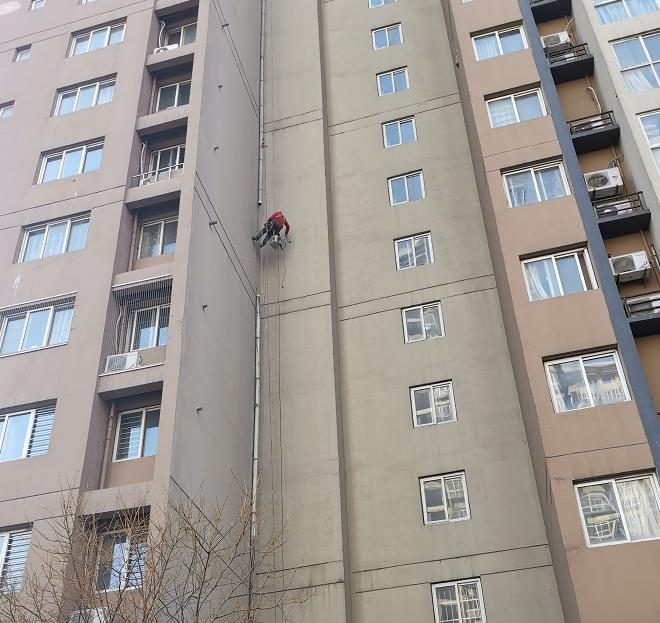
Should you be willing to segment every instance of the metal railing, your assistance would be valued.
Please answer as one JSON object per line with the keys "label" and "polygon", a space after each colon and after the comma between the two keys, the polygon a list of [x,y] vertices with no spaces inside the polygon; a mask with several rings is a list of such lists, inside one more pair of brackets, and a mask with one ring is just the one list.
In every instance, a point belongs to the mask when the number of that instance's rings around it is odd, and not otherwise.
{"label": "metal railing", "polygon": [[571,135],[579,135],[577,134],[610,127],[616,125],[616,122],[612,111],[608,111],[601,113],[568,121],[569,128]]}
{"label": "metal railing", "polygon": [[132,188],[146,185],[158,182],[182,175],[184,164],[180,163],[167,167],[156,170],[150,171],[131,177],[129,187]]}
{"label": "metal railing", "polygon": [[632,193],[593,201],[592,203],[598,219],[625,214],[630,214],[641,211],[646,209],[642,192]]}
{"label": "metal railing", "polygon": [[567,47],[556,46],[557,49],[551,48],[545,49],[545,54],[550,64],[551,65],[562,62],[584,58],[590,55],[587,44],[583,43]]}
{"label": "metal railing", "polygon": [[623,298],[623,303],[626,314],[630,319],[640,315],[655,314],[660,313],[660,291],[655,291],[646,294]]}

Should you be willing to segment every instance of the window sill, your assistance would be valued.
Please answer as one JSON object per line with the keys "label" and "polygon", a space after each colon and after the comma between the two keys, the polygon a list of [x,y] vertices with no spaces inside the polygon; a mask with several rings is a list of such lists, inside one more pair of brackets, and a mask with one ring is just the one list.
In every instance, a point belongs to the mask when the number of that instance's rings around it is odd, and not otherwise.
{"label": "window sill", "polygon": [[0,359],[21,355],[33,353],[60,347],[65,346],[69,343],[68,342],[61,344],[49,345],[41,347],[23,351],[12,353],[0,354]]}

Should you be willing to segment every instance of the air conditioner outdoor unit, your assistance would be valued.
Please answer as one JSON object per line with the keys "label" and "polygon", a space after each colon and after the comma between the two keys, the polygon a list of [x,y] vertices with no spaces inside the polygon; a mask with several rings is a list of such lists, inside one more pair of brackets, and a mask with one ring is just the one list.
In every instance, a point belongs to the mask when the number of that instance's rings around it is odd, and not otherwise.
{"label": "air conditioner outdoor unit", "polygon": [[138,366],[139,362],[139,353],[136,351],[127,353],[108,356],[106,363],[106,367],[105,372],[117,372],[132,369]]}
{"label": "air conditioner outdoor unit", "polygon": [[74,611],[71,615],[69,623],[106,623],[107,619],[105,610],[101,608],[96,608],[94,609]]}
{"label": "air conditioner outdoor unit", "polygon": [[613,273],[616,277],[617,283],[622,283],[641,279],[645,277],[650,269],[650,265],[648,257],[645,251],[638,252],[610,258],[610,262]]}
{"label": "air conditioner outdoor unit", "polygon": [[155,48],[154,52],[155,54],[172,50],[177,49],[180,45],[175,43],[176,44],[172,44],[165,46]]}
{"label": "air conditioner outdoor unit", "polygon": [[613,167],[607,169],[588,173],[584,175],[585,182],[591,198],[595,199],[617,195],[623,187],[623,183],[621,173],[618,167]]}
{"label": "air conditioner outdoor unit", "polygon": [[572,43],[568,32],[564,31],[541,37],[542,44],[544,49],[554,51],[572,47]]}

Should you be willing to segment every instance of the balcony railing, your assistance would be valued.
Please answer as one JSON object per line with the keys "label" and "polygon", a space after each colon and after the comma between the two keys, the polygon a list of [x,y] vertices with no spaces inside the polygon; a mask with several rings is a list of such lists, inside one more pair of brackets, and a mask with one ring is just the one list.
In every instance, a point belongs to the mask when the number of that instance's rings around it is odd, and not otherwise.
{"label": "balcony railing", "polygon": [[619,142],[620,129],[611,110],[603,113],[601,113],[569,121],[568,124],[573,143],[577,153],[580,154],[596,151],[615,145]]}
{"label": "balcony railing", "polygon": [[558,84],[592,75],[594,70],[594,58],[589,51],[587,44],[584,43],[566,47],[560,46],[554,46],[546,49],[545,53],[548,60],[554,81]]}
{"label": "balcony railing", "polygon": [[597,200],[592,203],[598,219],[624,215],[628,215],[645,210],[646,208],[641,192],[628,194]]}
{"label": "balcony railing", "polygon": [[656,291],[647,294],[624,298],[623,301],[624,307],[626,314],[629,318],[635,318],[641,316],[646,316],[650,314],[660,314],[660,291]]}
{"label": "balcony railing", "polygon": [[138,187],[170,179],[182,175],[184,163],[178,164],[156,170],[150,171],[131,177],[129,185],[130,188]]}
{"label": "balcony railing", "polygon": [[571,135],[573,136],[592,131],[604,129],[616,125],[612,110],[606,112],[569,121],[568,123]]}
{"label": "balcony railing", "polygon": [[637,192],[596,200],[592,202],[602,236],[606,239],[647,230],[650,224],[651,213],[645,204],[642,192]]}
{"label": "balcony railing", "polygon": [[586,43],[582,43],[569,47],[559,47],[559,49],[548,48],[545,52],[546,56],[550,64],[551,65],[562,62],[574,60],[579,60],[579,59],[591,56]]}

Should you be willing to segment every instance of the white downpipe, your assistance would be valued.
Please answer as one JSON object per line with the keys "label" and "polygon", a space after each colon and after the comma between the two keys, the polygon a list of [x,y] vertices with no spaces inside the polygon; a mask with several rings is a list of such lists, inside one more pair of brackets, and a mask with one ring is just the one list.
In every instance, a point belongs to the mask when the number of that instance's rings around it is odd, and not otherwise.
{"label": "white downpipe", "polygon": [[163,21],[160,22],[160,27],[158,39],[158,47],[163,47],[163,33],[166,27],[166,23]]}
{"label": "white downpipe", "polygon": [[266,17],[266,0],[261,0],[261,25],[260,48],[260,74],[259,97],[259,151],[258,174],[258,206],[263,205],[264,185],[264,151],[265,147],[264,116],[264,89],[265,67],[264,56],[265,58],[265,39]]}
{"label": "white downpipe", "polygon": [[592,86],[587,86],[586,89],[590,94],[592,98],[598,109],[598,113],[602,115],[602,107],[595,91]]}

